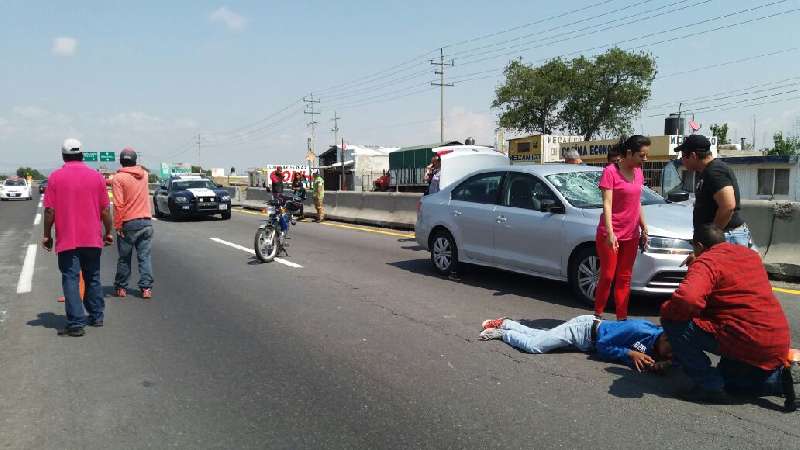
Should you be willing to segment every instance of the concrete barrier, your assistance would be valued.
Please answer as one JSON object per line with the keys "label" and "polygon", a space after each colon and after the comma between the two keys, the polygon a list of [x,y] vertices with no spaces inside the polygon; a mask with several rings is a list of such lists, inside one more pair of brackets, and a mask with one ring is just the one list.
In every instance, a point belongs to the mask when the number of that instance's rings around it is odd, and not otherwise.
{"label": "concrete barrier", "polygon": [[271,192],[266,190],[265,188],[247,187],[246,189],[244,201],[245,200],[265,201],[271,198]]}
{"label": "concrete barrier", "polygon": [[792,279],[800,279],[800,203],[792,202],[780,202],[760,200],[743,200],[741,213],[751,231],[753,239],[764,259],[764,263],[767,270],[773,277]]}
{"label": "concrete barrier", "polygon": [[[326,218],[351,223],[371,225],[404,229],[413,229],[416,222],[416,207],[421,194],[409,193],[390,193],[368,192],[335,191],[326,193],[324,200]],[[305,216],[316,218],[316,211],[313,205],[313,200],[310,196],[304,203],[305,207]]]}

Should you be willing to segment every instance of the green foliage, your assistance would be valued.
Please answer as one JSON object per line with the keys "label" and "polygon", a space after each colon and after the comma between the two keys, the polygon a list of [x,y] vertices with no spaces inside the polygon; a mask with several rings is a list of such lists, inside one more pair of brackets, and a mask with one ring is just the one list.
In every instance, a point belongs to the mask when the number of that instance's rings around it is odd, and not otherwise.
{"label": "green foliage", "polygon": [[796,136],[792,137],[784,137],[782,132],[778,132],[773,135],[774,145],[773,149],[768,151],[768,155],[778,155],[785,156],[800,155],[800,137]]}
{"label": "green foliage", "polygon": [[499,126],[522,132],[548,134],[559,131],[582,135],[588,140],[602,134],[618,134],[630,131],[632,119],[640,113],[651,94],[651,85],[657,71],[654,57],[645,53],[636,53],[614,48],[592,59],[581,56],[568,61],[558,59],[552,60],[539,67],[528,66],[515,60],[506,67],[506,82],[496,89],[496,97],[491,106],[500,109]]}
{"label": "green foliage", "polygon": [[37,170],[29,167],[21,167],[17,169],[16,174],[19,177],[25,178],[30,175],[34,180],[42,180],[47,177],[41,173]]}
{"label": "green foliage", "polygon": [[712,124],[710,127],[713,136],[717,137],[719,145],[731,144],[727,137],[728,132],[729,128],[727,123],[722,124]]}

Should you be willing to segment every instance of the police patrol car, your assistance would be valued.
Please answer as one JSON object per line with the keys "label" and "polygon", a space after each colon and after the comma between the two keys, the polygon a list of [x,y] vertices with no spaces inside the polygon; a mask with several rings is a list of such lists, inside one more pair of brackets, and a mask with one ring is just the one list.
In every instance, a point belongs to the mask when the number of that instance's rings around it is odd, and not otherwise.
{"label": "police patrol car", "polygon": [[229,192],[217,185],[211,180],[199,175],[174,175],[155,191],[153,200],[155,216],[161,218],[167,216],[174,218],[206,216],[220,214],[224,220],[231,219],[231,198]]}

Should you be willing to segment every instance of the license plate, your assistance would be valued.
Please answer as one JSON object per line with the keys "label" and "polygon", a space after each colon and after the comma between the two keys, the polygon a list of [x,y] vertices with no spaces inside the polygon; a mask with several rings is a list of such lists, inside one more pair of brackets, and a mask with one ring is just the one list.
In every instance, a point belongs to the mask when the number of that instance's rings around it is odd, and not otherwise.
{"label": "license plate", "polygon": [[227,204],[220,204],[219,207],[220,210],[227,210],[228,206]]}
{"label": "license plate", "polygon": [[14,193],[13,195],[12,193],[12,197],[19,197],[22,195],[18,193]]}

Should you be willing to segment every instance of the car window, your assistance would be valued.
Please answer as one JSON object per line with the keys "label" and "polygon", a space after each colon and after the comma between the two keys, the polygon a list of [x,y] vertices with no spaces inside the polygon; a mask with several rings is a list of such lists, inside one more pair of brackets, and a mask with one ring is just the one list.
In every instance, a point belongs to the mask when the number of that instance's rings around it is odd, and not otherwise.
{"label": "car window", "polygon": [[484,204],[492,204],[497,203],[499,192],[504,173],[498,172],[486,173],[473,176],[462,183],[452,191],[451,199],[456,200]]}
{"label": "car window", "polygon": [[[602,208],[602,194],[599,188],[599,182],[602,172],[600,171],[593,171],[591,172],[576,172],[548,175],[546,178],[565,198],[572,206],[579,208]],[[649,188],[645,186],[642,190],[641,205],[664,204],[665,200],[660,196]]]}
{"label": "car window", "polygon": [[5,186],[25,186],[27,185],[25,180],[19,179],[14,180],[8,179],[6,180],[5,181]]}
{"label": "car window", "polygon": [[503,195],[503,206],[542,211],[542,201],[547,200],[559,202],[552,191],[537,177],[527,174],[512,173],[508,177]]}
{"label": "car window", "polygon": [[213,183],[208,180],[180,180],[174,181],[171,185],[171,190],[176,191],[191,189],[200,188],[214,189],[217,187]]}

